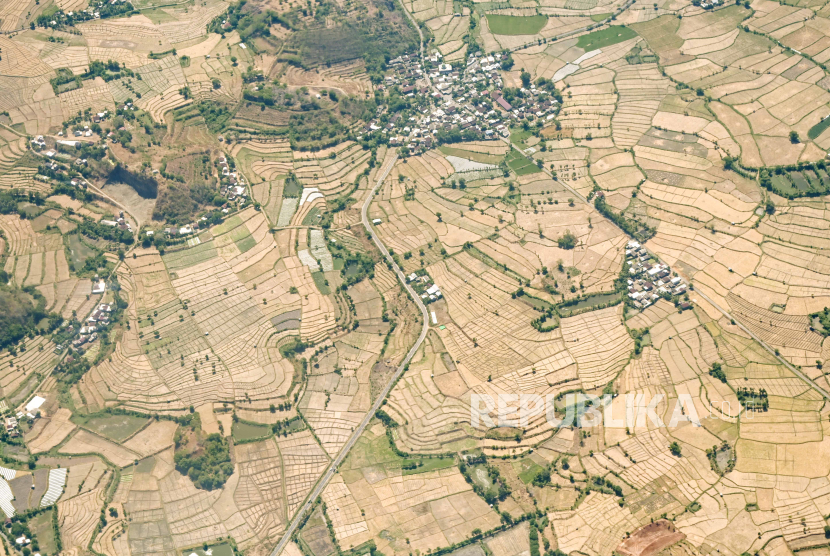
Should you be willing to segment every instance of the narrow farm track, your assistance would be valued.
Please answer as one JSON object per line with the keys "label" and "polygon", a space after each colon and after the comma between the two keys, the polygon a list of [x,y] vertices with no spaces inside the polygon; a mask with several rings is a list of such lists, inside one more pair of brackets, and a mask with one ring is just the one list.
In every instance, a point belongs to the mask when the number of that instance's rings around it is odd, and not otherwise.
{"label": "narrow farm track", "polygon": [[[830,400],[830,393],[815,382],[777,353],[760,338],[752,332],[737,318],[716,303],[698,288],[695,288],[694,295],[698,295],[726,317],[732,321],[768,352],[780,362],[789,370],[826,399]],[[592,206],[586,198],[565,182],[561,180],[556,181],[573,194],[576,198],[585,203]],[[621,230],[622,234],[628,236],[623,230],[617,227],[615,223],[597,211],[598,215],[614,226]],[[511,147],[524,155],[520,147],[506,139],[505,140]],[[541,170],[547,175],[553,179],[552,175],[548,169],[542,167]],[[650,254],[662,262],[657,255],[650,251]],[[689,276],[684,276],[689,283],[693,282]]]}
{"label": "narrow farm track", "polygon": [[427,309],[419,297],[408,283],[402,270],[395,262],[373,229],[368,217],[368,209],[374,196],[387,177],[398,159],[396,154],[382,170],[375,184],[364,203],[361,212],[361,220],[367,232],[392,268],[401,283],[408,292],[420,309],[423,325],[420,335],[359,425],[335,458],[331,462],[325,472],[294,516],[280,541],[271,553],[271,556],[276,556],[280,554],[292,537],[304,515],[309,509],[316,498],[321,495],[323,491],[337,472],[337,468],[342,463],[390,392],[425,339],[429,329]]}

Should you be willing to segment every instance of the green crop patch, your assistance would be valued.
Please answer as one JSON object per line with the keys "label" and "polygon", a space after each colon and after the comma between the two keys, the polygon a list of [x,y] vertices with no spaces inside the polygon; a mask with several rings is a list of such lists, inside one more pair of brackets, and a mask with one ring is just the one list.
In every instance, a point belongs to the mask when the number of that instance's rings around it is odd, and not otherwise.
{"label": "green crop patch", "polygon": [[535,35],[544,27],[547,22],[547,17],[543,15],[527,16],[513,16],[507,15],[487,14],[487,20],[490,31],[494,34],[501,35]]}
{"label": "green crop patch", "polygon": [[808,131],[808,137],[813,140],[820,136],[824,131],[830,128],[830,116],[823,119],[818,123],[811,127]]}
{"label": "green crop patch", "polygon": [[632,29],[628,27],[618,26],[611,26],[579,37],[576,46],[583,49],[587,52],[610,46],[637,37],[637,33]]}
{"label": "green crop patch", "polygon": [[519,176],[540,172],[541,171],[533,161],[521,154],[515,150],[513,150],[506,156],[506,165]]}

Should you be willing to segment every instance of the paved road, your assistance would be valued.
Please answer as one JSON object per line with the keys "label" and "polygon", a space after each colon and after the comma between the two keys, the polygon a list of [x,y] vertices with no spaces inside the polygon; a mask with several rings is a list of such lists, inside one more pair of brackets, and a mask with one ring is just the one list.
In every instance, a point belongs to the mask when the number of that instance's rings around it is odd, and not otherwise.
{"label": "paved road", "polygon": [[428,313],[420,298],[408,283],[403,272],[394,261],[388,251],[375,233],[368,218],[368,208],[376,192],[388,175],[399,156],[395,155],[381,172],[375,185],[370,192],[362,207],[361,215],[362,223],[383,255],[392,265],[396,275],[418,306],[422,315],[423,327],[417,340],[401,363],[360,424],[355,430],[347,442],[329,466],[308,497],[303,505],[296,513],[281,540],[272,552],[270,556],[278,556],[290,540],[301,520],[312,504],[323,491],[334,476],[337,470],[361,435],[375,413],[379,408],[425,339],[429,328]]}
{"label": "paved road", "polygon": [[[782,357],[776,354],[774,349],[769,346],[736,318],[706,295],[697,288],[690,295],[694,294],[701,297],[727,318],[734,321],[738,326],[792,372],[804,381],[817,392],[825,398],[830,400],[830,395],[827,391]],[[567,189],[577,198],[581,201],[590,204],[587,199],[564,181],[559,179],[557,182]],[[506,139],[502,139],[506,142],[513,148],[523,153],[521,148]],[[553,176],[546,167],[541,170],[549,176]],[[613,221],[606,219],[608,222],[617,227]],[[652,252],[651,253],[654,257],[660,260],[658,256]],[[605,217],[597,211],[597,214],[603,218]],[[628,235],[624,231],[619,228],[624,235]],[[687,275],[686,278],[691,284],[691,281]]]}
{"label": "paved road", "polygon": [[804,381],[826,399],[830,400],[830,394],[802,372],[787,361],[782,357],[775,354],[775,350],[771,348],[762,340],[752,332],[743,324],[697,288],[689,295],[697,295],[704,299],[725,316],[733,321],[745,332],[756,341],[767,351],[775,357],[792,372]]}
{"label": "paved road", "polygon": [[[397,153],[382,170],[375,185],[370,192],[362,207],[361,214],[362,223],[383,255],[391,264],[398,278],[418,306],[422,314],[423,328],[417,340],[366,415],[347,442],[326,470],[302,506],[295,514],[282,538],[270,555],[278,556],[289,542],[299,523],[312,504],[323,491],[336,473],[337,468],[344,460],[405,369],[425,339],[429,328],[428,313],[420,298],[408,283],[404,274],[392,258],[386,248],[375,233],[368,218],[368,209],[375,194],[385,180],[398,158]],[[401,0],[401,8],[418,32],[420,43],[419,52],[423,68],[424,66],[424,36],[419,24],[406,9]],[[426,77],[432,88],[432,82]]]}

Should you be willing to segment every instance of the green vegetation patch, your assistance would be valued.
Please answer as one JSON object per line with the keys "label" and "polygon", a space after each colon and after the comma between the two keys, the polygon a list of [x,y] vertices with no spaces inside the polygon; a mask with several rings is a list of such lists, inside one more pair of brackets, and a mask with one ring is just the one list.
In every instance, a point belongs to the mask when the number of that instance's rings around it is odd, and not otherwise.
{"label": "green vegetation patch", "polygon": [[[455,466],[455,457],[427,457],[409,456],[405,457],[395,449],[390,440],[390,434],[383,434],[373,437],[371,433],[367,432],[360,438],[342,466],[343,470],[357,470],[367,468],[369,473],[382,473],[381,469],[395,470],[400,469],[404,475],[408,475],[449,468]],[[379,416],[386,415],[382,411],[378,411]],[[395,422],[386,417],[390,425]],[[377,468],[374,472],[371,468]]]}
{"label": "green vegetation patch", "polygon": [[634,30],[628,27],[620,26],[609,26],[609,27],[589,33],[590,34],[580,36],[577,42],[576,46],[583,49],[587,52],[606,47],[634,38],[639,35]]}
{"label": "green vegetation patch", "polygon": [[544,469],[530,458],[525,458],[514,463],[513,466],[522,482],[526,484],[531,483],[536,476],[544,470]]}
{"label": "green vegetation patch", "polygon": [[519,128],[515,128],[510,130],[510,141],[522,148],[527,148],[530,146],[525,143],[533,134],[530,130],[526,130]]}
{"label": "green vegetation patch", "polygon": [[405,460],[402,464],[402,475],[410,475],[428,472],[437,470],[450,468],[455,466],[455,460],[452,458],[435,459],[411,459]]}
{"label": "green vegetation patch", "polygon": [[303,187],[296,178],[296,177],[292,172],[285,180],[283,188],[283,198],[299,198],[301,195]]}
{"label": "green vegetation patch", "polygon": [[547,22],[547,17],[543,15],[525,16],[513,16],[507,15],[487,14],[486,16],[489,28],[493,34],[502,35],[535,35],[544,27]]}
{"label": "green vegetation patch", "polygon": [[[639,45],[635,45],[625,56],[627,63],[633,65],[649,63],[655,63],[659,61],[658,57],[647,50],[643,50]],[[681,111],[685,111],[685,106],[684,104],[678,113]]]}
{"label": "green vegetation patch", "polygon": [[245,441],[254,439],[268,437],[271,433],[269,426],[237,421],[233,423],[232,430],[232,435],[235,441]]}
{"label": "green vegetation patch", "polygon": [[233,469],[228,441],[221,435],[216,433],[205,436],[201,430],[195,427],[187,429],[180,427],[174,438],[176,447],[174,458],[176,469],[181,473],[188,476],[197,488],[205,490],[211,490],[221,488],[233,473]]}
{"label": "green vegetation patch", "polygon": [[441,146],[438,150],[444,154],[447,155],[455,156],[486,164],[498,165],[503,160],[503,156],[490,154],[480,153],[447,146]]}
{"label": "green vegetation patch", "polygon": [[322,214],[320,209],[315,206],[308,213],[303,219],[301,223],[304,226],[310,226],[319,225],[322,219]]}
{"label": "green vegetation patch", "polygon": [[237,215],[234,215],[221,224],[215,226],[212,230],[214,237],[224,234],[243,224],[241,217]]}
{"label": "green vegetation patch", "polygon": [[806,163],[770,168],[761,168],[759,172],[759,181],[762,187],[786,198],[806,197],[812,197],[826,194],[830,189],[830,180],[827,175],[826,170],[827,163],[822,160],[815,163]]}
{"label": "green vegetation patch", "polygon": [[237,247],[241,253],[244,253],[256,246],[256,241],[250,234],[244,238],[235,242]]}
{"label": "green vegetation patch", "polygon": [[507,166],[518,176],[526,175],[541,172],[537,165],[533,161],[516,150],[512,149],[505,159]]}
{"label": "green vegetation patch", "polygon": [[599,22],[603,21],[612,15],[611,13],[603,13],[599,14],[595,14],[590,16],[593,22]]}
{"label": "green vegetation patch", "polygon": [[808,130],[808,137],[812,140],[814,140],[822,134],[826,130],[830,127],[830,115],[813,126]]}
{"label": "green vegetation patch", "polygon": [[790,178],[797,189],[801,191],[806,191],[810,189],[810,184],[804,176],[799,172],[790,172]]}
{"label": "green vegetation patch", "polygon": [[323,513],[325,504],[321,504],[313,511],[303,525],[300,533],[296,538],[303,554],[316,556],[331,555],[340,553],[332,540],[332,535],[329,534],[326,518]]}
{"label": "green vegetation patch", "polygon": [[69,262],[72,269],[82,269],[88,259],[97,256],[97,251],[93,248],[81,240],[80,236],[77,234],[72,234],[64,237],[69,249]]}
{"label": "green vegetation patch", "polygon": [[56,70],[56,76],[49,81],[56,95],[80,88],[82,86],[82,82],[80,76],[76,76],[72,70],[65,68],[60,68]]}
{"label": "green vegetation patch", "polygon": [[488,464],[485,456],[481,455],[466,456],[468,457],[458,466],[461,473],[465,475],[468,481],[472,486],[475,493],[480,496],[489,504],[494,504],[507,498],[510,494],[511,490],[507,483],[501,476],[497,468]]}
{"label": "green vegetation patch", "polygon": [[178,251],[171,253],[167,253],[162,257],[164,262],[167,267],[170,271],[191,267],[206,261],[218,255],[212,240],[191,248]]}
{"label": "green vegetation patch", "polygon": [[232,117],[231,111],[227,106],[214,102],[201,101],[195,106],[204,120],[206,125],[211,132],[217,133],[224,129],[227,123]]}
{"label": "green vegetation patch", "polygon": [[601,195],[596,197],[595,206],[602,215],[611,220],[619,227],[627,233],[642,242],[645,242],[656,234],[656,230],[644,223],[639,222],[632,219],[611,209],[605,201],[604,196]]}
{"label": "green vegetation patch", "polygon": [[557,306],[558,313],[563,317],[568,317],[580,313],[607,307],[619,303],[622,299],[621,293],[616,292],[592,295],[583,298],[565,302]]}
{"label": "green vegetation patch", "polygon": [[53,515],[57,510],[55,507],[50,510],[36,515],[28,520],[28,526],[37,539],[40,553],[50,555],[59,553],[61,548],[56,537],[53,525]]}
{"label": "green vegetation patch", "polygon": [[75,414],[72,418],[73,422],[111,440],[118,442],[122,442],[138,431],[148,423],[150,419],[129,415],[115,415],[88,417]]}
{"label": "green vegetation patch", "polygon": [[58,530],[56,510],[55,506],[47,508],[40,508],[17,514],[11,519],[7,532],[13,539],[24,535],[32,541],[23,551],[23,555],[38,553],[46,555],[58,554],[62,548],[60,538],[54,534]]}
{"label": "green vegetation patch", "polygon": [[299,63],[310,66],[322,64],[331,64],[361,58],[367,61],[367,73],[371,74],[377,72],[384,58],[391,58],[417,49],[418,39],[417,33],[410,25],[395,3],[383,3],[384,17],[365,17],[345,21],[341,25],[333,27],[321,27],[299,31],[292,36],[288,45],[297,52],[296,57],[291,59],[289,63]]}
{"label": "green vegetation patch", "polygon": [[241,253],[245,253],[256,245],[256,242],[246,225],[241,225],[231,231],[230,236]]}
{"label": "green vegetation patch", "polygon": [[10,278],[5,271],[0,271],[0,349],[13,345],[28,335],[33,335],[42,331],[44,319],[48,319],[48,331],[54,330],[62,320],[59,315],[45,312],[46,300],[42,294],[32,287],[21,289],[5,285]]}
{"label": "green vegetation patch", "polygon": [[325,275],[322,271],[317,271],[310,273],[313,279],[316,286],[322,295],[329,295],[331,291],[330,287]]}
{"label": "green vegetation patch", "polygon": [[649,46],[655,53],[659,54],[670,50],[679,49],[684,40],[677,35],[681,20],[674,15],[665,15],[647,22],[634,24],[630,27],[646,40]]}
{"label": "green vegetation patch", "polygon": [[522,429],[514,427],[496,427],[486,431],[484,438],[504,441],[509,440],[514,440],[518,442],[523,438],[524,431]]}
{"label": "green vegetation patch", "polygon": [[144,459],[140,460],[134,468],[135,473],[151,473],[155,465],[155,457],[151,456]]}

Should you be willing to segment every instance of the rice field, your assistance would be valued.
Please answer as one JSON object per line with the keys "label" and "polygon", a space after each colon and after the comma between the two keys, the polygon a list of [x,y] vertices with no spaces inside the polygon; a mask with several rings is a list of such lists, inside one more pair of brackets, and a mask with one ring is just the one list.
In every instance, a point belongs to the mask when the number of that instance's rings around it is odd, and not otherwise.
{"label": "rice field", "polygon": [[543,15],[529,16],[519,16],[492,14],[487,14],[487,20],[490,31],[497,35],[534,35],[538,33],[547,22],[547,18]]}
{"label": "rice field", "polygon": [[[41,7],[13,1],[0,11],[0,189],[42,193],[14,204],[0,217],[2,264],[8,283],[65,320],[51,333],[41,333],[49,318],[33,324],[32,333],[0,354],[0,408],[15,416],[35,395],[44,398],[36,419],[20,418],[20,435],[2,442],[0,510],[26,522],[41,554],[94,552],[109,555],[269,554],[295,517],[301,523],[284,554],[382,554],[698,556],[708,554],[825,556],[829,468],[825,435],[830,291],[827,151],[830,147],[830,11],[818,1],[630,4],[605,0],[545,0],[536,4],[407,0],[399,6],[327,6],[264,2],[259,15],[212,0],[199,6],[140,1],[141,13],[38,28],[37,17],[84,8],[69,0]],[[206,195],[193,214],[199,231],[180,240],[115,244],[89,232],[97,223],[134,210],[99,198],[96,160],[91,198],[58,183],[47,163],[68,159],[45,156],[29,139],[43,134],[49,150],[87,111],[123,111],[105,157],[150,172],[195,151],[224,156],[252,199],[231,201]],[[297,32],[356,20],[372,29],[396,29],[407,21],[404,9],[429,32],[428,66],[400,76],[371,56],[313,66],[296,47]],[[210,435],[225,439],[229,458],[226,483],[207,490],[198,469],[182,474],[182,449]],[[438,107],[460,120],[478,110],[509,130],[509,139],[442,143]],[[531,417],[518,420],[519,401],[470,421],[474,396],[535,395]],[[418,127],[434,146],[409,152],[366,139],[371,121],[393,136]],[[134,75],[50,85],[58,69],[83,77],[94,60],[117,62]],[[363,210],[425,308],[424,316],[361,225]],[[626,271],[632,235],[648,250],[635,260],[668,264],[640,282]],[[297,114],[333,115],[312,133],[317,150],[297,149]],[[306,516],[297,515],[319,479],[357,432],[356,441]],[[579,403],[609,393],[603,426],[589,427]],[[425,337],[364,430],[360,426],[424,329]],[[479,62],[493,85],[481,88],[461,71],[480,49]],[[533,90],[544,90],[552,112],[519,109]],[[556,428],[546,417],[547,408],[556,419],[576,410],[583,426]],[[265,35],[243,25],[267,12],[275,14]],[[699,416],[700,425],[667,425],[679,399],[682,417]],[[636,311],[625,291],[661,293]],[[138,227],[162,237],[170,223],[148,217]],[[101,304],[112,304],[111,324],[87,320]],[[98,326],[96,339],[73,347],[81,327]],[[273,82],[275,105],[253,100]],[[93,293],[94,273],[105,274],[106,293]],[[516,111],[493,105],[500,93]],[[281,106],[284,92],[302,101]]]}

